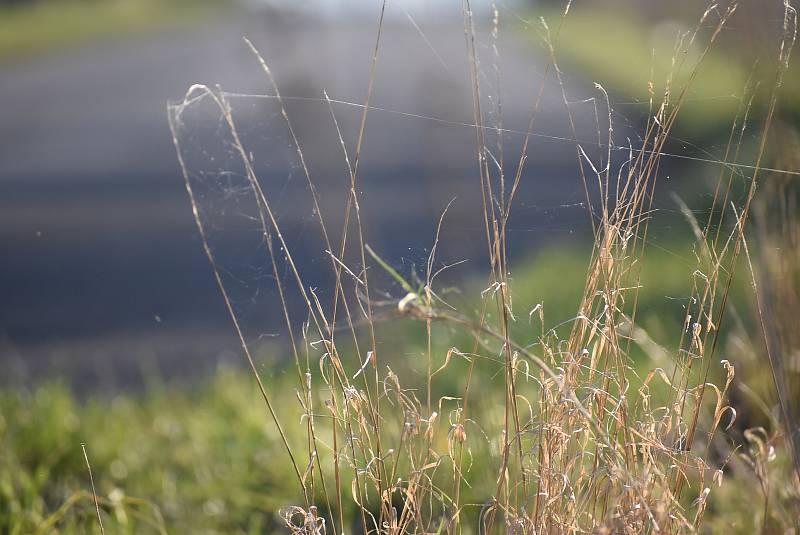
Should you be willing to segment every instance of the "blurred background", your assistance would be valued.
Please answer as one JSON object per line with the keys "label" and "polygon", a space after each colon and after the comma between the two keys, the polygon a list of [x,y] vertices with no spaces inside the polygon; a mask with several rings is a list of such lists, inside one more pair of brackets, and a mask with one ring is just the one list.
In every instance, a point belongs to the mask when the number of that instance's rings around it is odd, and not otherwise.
{"label": "blurred background", "polygon": [[[241,94],[232,98],[246,140],[254,149],[268,191],[279,206],[279,219],[310,279],[323,286],[317,267],[326,264],[305,179],[283,133],[276,103],[248,96],[273,92],[242,36],[250,38],[272,68],[322,198],[322,209],[335,229],[345,198],[346,170],[323,90],[331,97],[348,149],[353,150],[368,82],[380,5],[374,0],[160,0],[3,0],[0,4],[0,261],[0,377],[8,383],[64,375],[77,384],[114,389],[139,382],[146,369],[167,377],[188,378],[224,360],[239,361],[238,346],[197,235],[167,122],[167,102],[178,102],[194,82]],[[400,0],[388,2],[360,172],[367,241],[402,271],[425,262],[439,215],[451,199],[440,253],[445,261],[468,259],[458,276],[481,270],[484,250],[475,159],[471,91],[460,1]],[[701,13],[698,3],[608,0],[576,5],[559,41],[559,57],[579,139],[606,137],[605,103],[592,83],[600,81],[612,97],[615,142],[624,147],[636,139],[648,113],[648,80],[667,71],[676,35],[693,27]],[[673,146],[661,174],[667,176],[656,204],[665,214],[655,228],[669,232],[677,218],[669,191],[676,188],[686,197],[711,198],[702,165],[684,158],[720,159],[753,59],[773,52],[781,7],[746,1],[694,85]],[[525,261],[553,244],[563,247],[589,239],[587,214],[564,102],[552,75],[545,87],[511,229],[513,254]],[[492,140],[506,166],[513,168],[547,61],[540,16],[556,21],[562,2],[527,0],[498,2],[498,37],[493,37],[493,3],[473,1],[488,121],[508,131]],[[217,236],[220,257],[243,283],[242,303],[253,323],[252,337],[276,335],[280,318],[263,283],[263,259],[241,252],[251,246],[232,229]],[[226,153],[218,116],[198,109],[179,135],[199,170],[215,150]],[[219,219],[236,191],[233,182],[228,190],[208,191],[202,202]],[[792,118],[800,100],[796,75],[784,90],[784,115]],[[775,16],[750,17],[747,10],[775,9]],[[719,17],[713,13],[706,23],[710,29]]]}

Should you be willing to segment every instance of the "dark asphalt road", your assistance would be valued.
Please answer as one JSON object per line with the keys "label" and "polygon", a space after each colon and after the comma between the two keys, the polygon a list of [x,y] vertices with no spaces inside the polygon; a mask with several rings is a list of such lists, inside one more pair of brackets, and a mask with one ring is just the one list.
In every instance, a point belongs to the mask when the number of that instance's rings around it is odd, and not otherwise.
{"label": "dark asphalt road", "polygon": [[[166,101],[179,99],[192,83],[203,82],[241,93],[268,93],[265,77],[240,37],[249,36],[270,63],[284,96],[318,99],[325,89],[333,99],[359,103],[366,90],[376,26],[370,19],[312,19],[264,11],[240,14],[191,31],[157,33],[68,50],[0,68],[0,293],[0,357],[7,377],[36,377],[66,372],[84,382],[112,384],[137,376],[144,361],[153,361],[168,375],[189,375],[220,358],[237,358],[237,347],[194,228],[166,120]],[[360,176],[369,241],[397,263],[401,257],[423,258],[432,240],[438,215],[451,198],[458,197],[448,217],[443,259],[476,258],[482,251],[478,181],[474,158],[474,130],[457,124],[473,122],[462,19],[456,10],[437,19],[390,17],[384,30],[372,104],[376,107],[440,119],[432,120],[378,110],[370,112]],[[583,200],[572,145],[537,137],[533,143],[514,221],[514,249],[522,255],[544,241],[585,227],[586,214],[580,207],[565,207]],[[345,174],[340,151],[325,103],[291,99],[286,103],[323,198],[323,211],[333,225],[340,215]],[[500,40],[503,124],[506,128],[524,130],[545,64],[518,31],[505,27]],[[276,162],[265,179],[270,194],[281,195],[281,221],[311,273],[324,259],[312,238],[314,221],[301,174]],[[252,99],[233,99],[252,146],[286,143],[261,134],[280,122],[274,108]],[[535,131],[553,136],[568,136],[566,116],[557,87],[551,83],[543,100]],[[567,76],[581,137],[596,138],[593,103],[577,102],[592,95],[590,84]],[[218,120],[198,120],[185,142],[196,152],[220,143]],[[479,40],[483,89],[497,104],[494,67],[485,30]],[[340,104],[335,108],[349,146],[355,145],[359,108]],[[516,162],[520,137],[509,133],[505,140],[505,161]],[[263,313],[265,333],[277,313]]]}

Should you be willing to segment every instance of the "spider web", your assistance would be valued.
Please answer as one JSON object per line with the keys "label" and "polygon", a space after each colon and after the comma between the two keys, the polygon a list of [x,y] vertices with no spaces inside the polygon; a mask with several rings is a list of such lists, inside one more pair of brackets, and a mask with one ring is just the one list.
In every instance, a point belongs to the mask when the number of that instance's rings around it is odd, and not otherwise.
{"label": "spider web", "polygon": [[[648,103],[616,98],[570,70],[563,70],[564,94],[544,56],[531,56],[531,47],[499,22],[518,16],[507,5],[475,16],[480,113],[473,111],[462,15],[457,10],[432,22],[417,18],[401,5],[384,27],[357,178],[357,196],[366,242],[406,277],[425,267],[439,219],[448,204],[437,253],[437,267],[468,260],[457,268],[459,276],[482,271],[487,257],[476,155],[476,116],[482,123],[498,209],[511,191],[526,136],[529,142],[507,229],[512,257],[525,258],[548,244],[584,243],[591,240],[591,221],[602,200],[592,171],[608,168],[615,177],[639,151],[651,150],[642,140]],[[196,216],[232,306],[249,342],[281,332],[283,297],[295,326],[308,320],[307,299],[328,307],[334,295],[331,252],[340,250],[350,183],[345,151],[353,164],[368,77],[369,52],[375,29],[332,41],[338,58],[354,57],[334,69],[294,63],[279,56],[273,67],[282,98],[273,91],[239,92],[213,88],[192,88],[182,102],[169,107],[175,140],[197,208]],[[670,232],[676,223],[677,204],[669,195],[674,173],[683,174],[691,162],[697,173],[720,170],[726,144],[701,147],[675,137],[666,147],[653,206],[652,241],[659,242],[659,230]],[[363,268],[356,250],[351,217],[343,262],[356,278]],[[402,291],[386,274],[376,273],[371,281],[380,297],[397,298]],[[695,183],[691,189],[710,200],[712,193]],[[740,88],[722,89],[718,98],[730,98]],[[580,165],[585,166],[589,177],[585,188],[580,178]],[[351,75],[348,70],[359,57],[361,66]],[[270,208],[266,216],[259,187]],[[757,134],[748,132],[742,136],[746,142]],[[682,188],[692,180],[678,180]],[[746,167],[736,169],[744,178]]]}

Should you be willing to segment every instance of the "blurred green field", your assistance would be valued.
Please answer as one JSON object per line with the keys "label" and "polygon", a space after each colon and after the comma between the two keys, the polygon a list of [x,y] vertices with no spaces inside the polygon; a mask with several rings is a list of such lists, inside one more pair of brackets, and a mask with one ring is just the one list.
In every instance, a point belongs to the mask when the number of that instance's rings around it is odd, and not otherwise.
{"label": "blurred green field", "polygon": [[[285,484],[291,476],[290,466],[275,453],[281,449],[264,415],[251,379],[237,371],[222,370],[206,384],[184,389],[160,388],[153,384],[145,393],[79,402],[62,383],[42,385],[29,392],[5,391],[1,394],[0,431],[2,438],[0,457],[5,468],[0,472],[0,532],[12,534],[43,533],[89,533],[96,530],[96,518],[80,444],[85,442],[112,533],[174,532],[179,533],[263,533],[274,527],[274,511],[296,498]],[[74,501],[67,511],[59,508]]]}
{"label": "blurred green field", "polygon": [[[545,5],[526,14],[525,23],[517,25],[534,46],[547,50],[546,41],[548,33],[539,21],[543,18],[549,28],[549,38],[556,47],[556,57],[563,68],[604,85],[613,96],[612,103],[618,111],[630,116],[647,112],[650,98],[656,103],[661,102],[669,79],[673,88],[683,88],[703,50],[703,38],[685,54],[675,55],[675,47],[680,35],[689,35],[696,27],[703,5],[699,3],[681,18],[673,16],[658,23],[645,19],[632,1],[630,9],[608,9],[601,4],[582,3],[573,7],[568,16],[568,23],[561,24],[562,12]],[[709,50],[689,88],[681,115],[675,126],[675,134],[707,146],[709,139],[726,137],[750,75],[755,80],[773,80],[774,72],[751,58],[753,42],[748,37],[731,30],[723,33],[718,43]],[[780,95],[782,111],[796,117],[800,112],[800,70],[795,63],[788,69]],[[754,102],[756,115],[763,114],[766,107],[766,94],[761,94]],[[718,20],[713,15],[704,26],[704,35],[709,34]],[[763,47],[764,43],[755,38],[755,43]]]}
{"label": "blurred green field", "polygon": [[94,41],[100,38],[117,37],[145,32],[149,30],[190,26],[221,12],[233,3],[227,0],[44,0],[33,2],[24,2],[17,5],[0,5],[0,60],[19,60],[41,52],[47,52]]}

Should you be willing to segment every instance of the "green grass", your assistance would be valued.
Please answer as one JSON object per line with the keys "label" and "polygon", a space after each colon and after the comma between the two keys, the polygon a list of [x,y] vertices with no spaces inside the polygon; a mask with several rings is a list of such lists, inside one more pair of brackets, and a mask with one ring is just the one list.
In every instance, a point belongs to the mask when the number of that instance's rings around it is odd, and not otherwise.
{"label": "green grass", "polygon": [[[288,464],[274,453],[281,449],[262,412],[252,380],[237,372],[222,370],[206,384],[189,389],[151,387],[145,394],[78,402],[63,384],[54,383],[41,386],[29,392],[5,391],[0,396],[0,432],[3,469],[0,473],[0,533],[33,533],[49,521],[63,533],[89,533],[97,523],[90,495],[82,494],[73,507],[62,513],[58,508],[78,492],[90,490],[88,475],[79,444],[86,443],[99,495],[106,496],[107,523],[114,533],[154,533],[159,525],[174,533],[263,533],[274,527],[274,511],[296,497],[286,483],[292,475]],[[147,501],[126,501],[127,498],[145,497]]]}
{"label": "green grass", "polygon": [[60,0],[45,0],[13,7],[7,6],[0,7],[0,60],[16,60],[40,53],[89,42],[102,38],[133,34],[155,29],[190,25],[221,11],[226,6],[230,6],[231,2],[224,0],[217,2],[210,0]]}
{"label": "green grass", "polygon": [[[12,534],[36,533],[39,528],[51,526],[57,533],[75,534],[96,531],[96,519],[89,478],[80,445],[87,445],[98,494],[102,497],[104,525],[114,533],[156,533],[163,529],[171,533],[265,533],[278,529],[277,511],[289,504],[298,503],[297,483],[278,437],[262,406],[253,378],[240,370],[221,367],[213,377],[192,387],[169,385],[153,380],[143,392],[79,400],[62,382],[50,382],[29,390],[7,389],[0,391],[0,509],[0,532]],[[548,329],[574,316],[588,259],[582,250],[550,248],[519,264],[511,284],[516,303],[544,303]],[[682,246],[652,250],[643,269],[643,284],[658,280],[658,290],[643,289],[640,295],[641,324],[651,328],[659,342],[673,349],[677,345],[682,311],[679,301],[666,297],[685,295],[691,279],[691,265],[675,259]],[[416,376],[423,387],[425,339],[423,323],[401,319],[380,328],[388,346],[395,335],[400,348],[388,364],[402,377]],[[262,369],[273,399],[281,404],[281,420],[296,451],[302,451],[306,429],[299,419],[300,409],[295,394],[295,373],[291,366]],[[484,397],[502,395],[502,375],[496,362],[479,362],[473,387]],[[454,361],[436,381],[435,390],[457,396],[467,363]],[[483,503],[492,484],[480,470],[465,475],[473,486],[465,489],[466,503]],[[435,334],[437,360],[452,346],[468,348],[469,339],[443,328]],[[472,419],[487,428],[502,419],[501,405],[480,404],[473,410]],[[520,340],[535,340],[537,322],[528,323],[528,310],[517,310],[516,336]],[[476,439],[471,450],[475,467],[491,461],[491,445]],[[651,363],[642,351],[632,351],[640,375],[657,364],[669,369],[670,361]],[[481,432],[468,426],[467,432],[477,437]],[[464,514],[473,518],[477,512],[474,508]],[[474,286],[470,294],[479,294],[480,288]],[[522,381],[521,390],[533,387]]]}
{"label": "green grass", "polygon": [[[88,472],[80,446],[86,444],[97,492],[102,501],[104,526],[112,533],[269,533],[277,530],[279,509],[301,501],[294,475],[278,436],[264,411],[252,377],[240,370],[220,368],[212,378],[191,388],[152,386],[143,393],[78,401],[63,383],[51,382],[28,391],[17,389],[0,391],[0,501],[0,532],[11,534],[48,533],[82,534],[98,531]],[[281,402],[284,428],[297,451],[302,451],[305,429],[296,418],[288,417],[297,405],[294,388],[279,379],[270,380],[270,393]],[[464,492],[472,503],[485,501],[492,482],[467,475],[475,487]],[[488,462],[489,446],[477,444],[473,449],[474,463]],[[499,408],[475,411],[484,423],[500,418]],[[355,518],[355,506],[350,503],[346,517]],[[475,510],[464,513],[474,520]]]}

